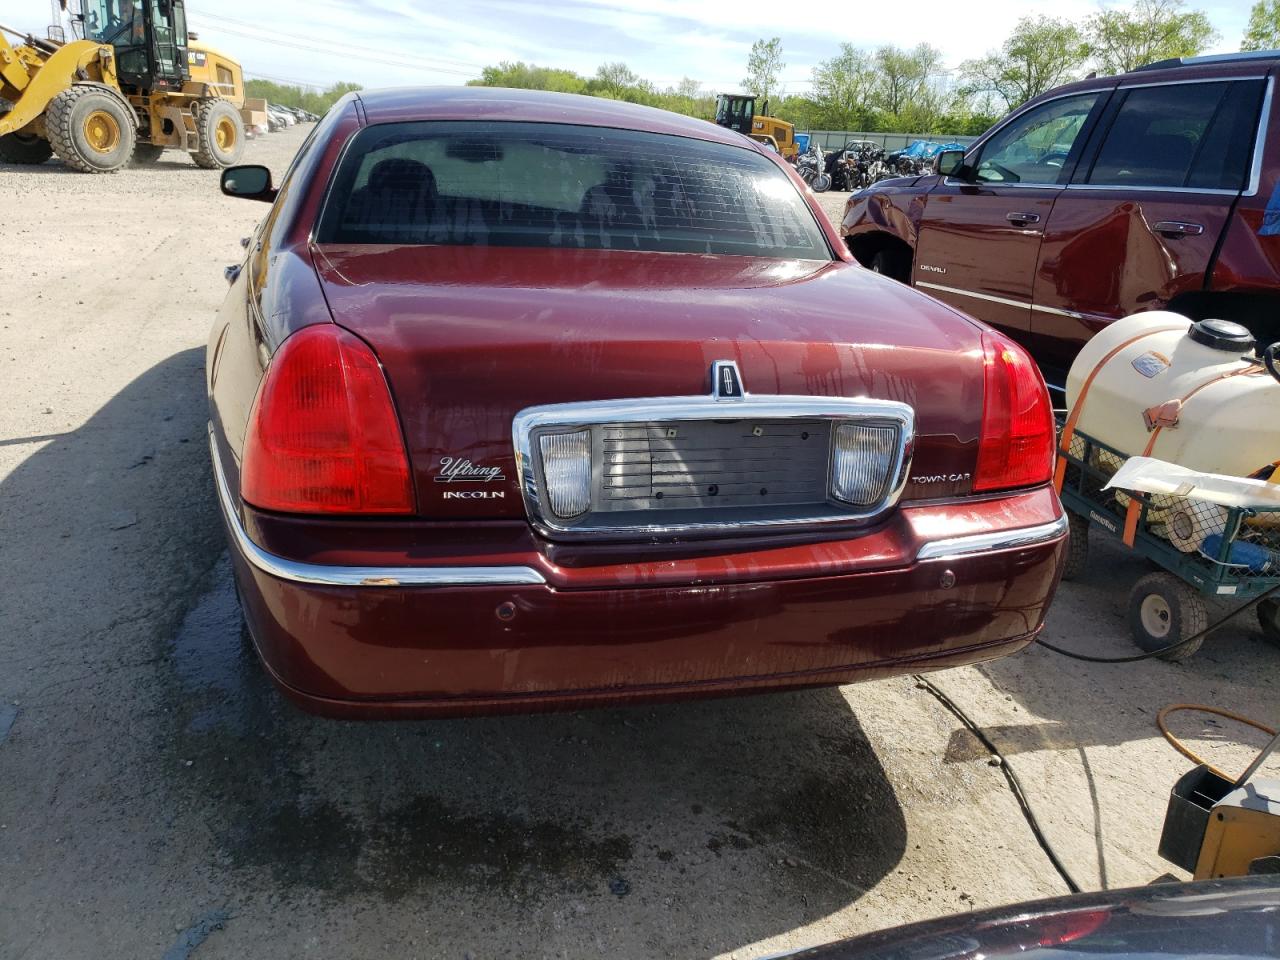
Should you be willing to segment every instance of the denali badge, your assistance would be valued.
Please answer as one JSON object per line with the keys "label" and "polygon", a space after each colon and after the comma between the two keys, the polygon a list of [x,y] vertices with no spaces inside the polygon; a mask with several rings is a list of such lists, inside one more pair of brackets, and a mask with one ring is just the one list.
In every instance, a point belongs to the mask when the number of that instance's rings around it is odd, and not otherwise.
{"label": "denali badge", "polygon": [[713,388],[712,395],[715,400],[740,400],[744,398],[745,392],[737,365],[734,361],[721,360],[713,362],[712,369],[712,378]]}
{"label": "denali badge", "polygon": [[434,480],[439,483],[470,482],[483,483],[506,479],[501,468],[476,465],[469,460],[450,456],[441,458],[440,464],[441,468]]}

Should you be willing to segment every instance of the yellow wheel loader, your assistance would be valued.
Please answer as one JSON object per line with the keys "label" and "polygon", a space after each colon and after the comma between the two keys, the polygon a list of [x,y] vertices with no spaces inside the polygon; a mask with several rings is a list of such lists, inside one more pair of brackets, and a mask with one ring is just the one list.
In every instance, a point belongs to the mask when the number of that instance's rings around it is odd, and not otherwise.
{"label": "yellow wheel loader", "polygon": [[786,159],[794,163],[798,157],[798,146],[796,142],[794,124],[769,115],[769,100],[764,100],[762,114],[755,114],[756,96],[748,94],[719,94],[716,99],[715,123],[733,130],[772,147]]}
{"label": "yellow wheel loader", "polygon": [[[244,101],[243,74],[237,62],[189,39],[182,0],[85,0],[72,10],[61,0],[61,8],[71,19],[73,38],[37,39],[0,26],[0,162],[40,164],[55,154],[75,170],[93,173],[113,172],[134,160],[154,160],[165,149],[186,150],[200,167],[215,169],[235,165],[243,151],[245,132],[239,109]],[[17,47],[6,38],[5,33],[21,38]]]}

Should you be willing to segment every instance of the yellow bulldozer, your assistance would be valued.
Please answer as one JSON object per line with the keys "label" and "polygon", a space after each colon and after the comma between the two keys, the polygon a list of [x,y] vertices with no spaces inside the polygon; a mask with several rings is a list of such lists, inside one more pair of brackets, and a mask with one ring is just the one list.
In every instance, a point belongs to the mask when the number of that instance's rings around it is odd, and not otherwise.
{"label": "yellow bulldozer", "polygon": [[[113,172],[133,161],[156,160],[165,148],[188,152],[200,167],[215,169],[236,164],[243,151],[245,132],[240,110],[244,102],[243,74],[238,62],[193,40],[188,34],[183,0],[83,0],[70,6],[67,0],[58,0],[59,22],[43,40],[0,26],[0,162],[41,164],[55,154],[73,169],[93,173]],[[63,22],[70,22],[71,36],[67,38]],[[17,46],[4,35],[18,37]]]}

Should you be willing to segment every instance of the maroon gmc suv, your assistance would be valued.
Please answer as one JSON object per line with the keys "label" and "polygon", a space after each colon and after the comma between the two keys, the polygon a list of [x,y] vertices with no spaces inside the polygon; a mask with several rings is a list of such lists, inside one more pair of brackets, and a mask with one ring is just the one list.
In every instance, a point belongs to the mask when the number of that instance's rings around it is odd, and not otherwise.
{"label": "maroon gmc suv", "polygon": [[1119,76],[1101,77],[1059,87],[1019,107],[966,150],[940,154],[932,175],[884,180],[849,197],[840,230],[858,260],[1002,329],[1029,348],[1053,382],[1068,366],[1086,340],[1113,320],[1144,310],[1171,309],[1197,319],[1212,316],[1243,322],[1263,344],[1280,338],[1280,127],[1271,114],[1280,50],[1162,61]]}

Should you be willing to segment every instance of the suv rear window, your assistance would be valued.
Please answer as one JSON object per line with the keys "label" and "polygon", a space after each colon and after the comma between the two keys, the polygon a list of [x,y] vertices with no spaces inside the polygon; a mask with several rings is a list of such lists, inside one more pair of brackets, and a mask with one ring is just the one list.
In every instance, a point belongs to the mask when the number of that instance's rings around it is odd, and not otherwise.
{"label": "suv rear window", "polygon": [[807,204],[789,178],[767,158],[747,149],[688,138],[615,129],[539,123],[434,121],[374,125],[359,133],[346,153],[330,189],[318,235],[320,242],[582,248],[828,259],[832,254]]}
{"label": "suv rear window", "polygon": [[1096,185],[1144,187],[1174,187],[1239,190],[1243,186],[1257,123],[1263,80],[1162,85],[1128,90],[1122,101],[1085,182]]}

